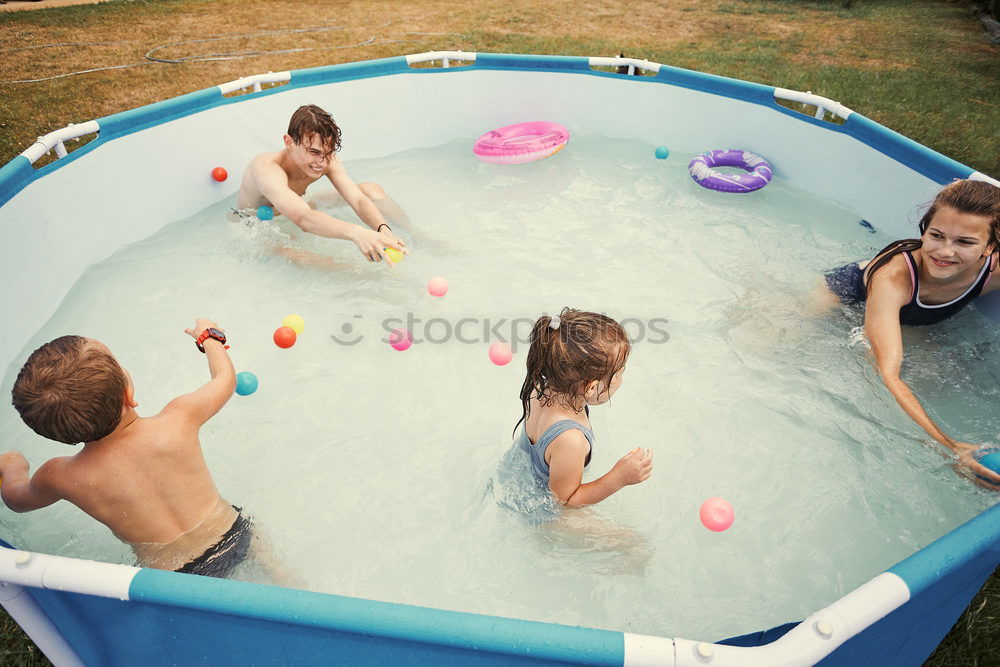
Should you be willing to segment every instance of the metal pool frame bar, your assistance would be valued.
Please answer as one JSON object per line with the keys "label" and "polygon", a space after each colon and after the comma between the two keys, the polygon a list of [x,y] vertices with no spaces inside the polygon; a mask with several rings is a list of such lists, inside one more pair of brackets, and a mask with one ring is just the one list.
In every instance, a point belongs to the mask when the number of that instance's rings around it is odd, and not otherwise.
{"label": "metal pool frame bar", "polygon": [[[640,635],[425,608],[194,576],[0,548],[0,601],[56,665],[130,665],[148,663],[265,664],[358,663],[663,665],[667,666],[919,664],[931,652],[1000,562],[1000,506],[994,506],[806,619],[750,635],[715,642]],[[31,216],[55,225],[72,210],[59,201],[67,168],[157,127],[235,104],[238,111],[265,97],[318,86],[402,76],[404,81],[481,72],[567,77],[599,77],[632,88],[658,86],[669,95],[736,105],[743,110],[788,119],[832,151],[865,153],[878,163],[858,179],[885,173],[884,187],[910,202],[928,187],[960,177],[1000,183],[906,138],[826,98],[633,59],[494,54],[447,51],[254,76],[52,132],[0,169],[0,232],[19,246],[0,251],[1,307],[10,314],[9,331],[38,331],[85,266],[106,256],[106,251],[55,248],[32,237]],[[174,180],[150,197],[163,222],[178,219],[233,193],[209,182],[203,162],[179,156]],[[776,172],[823,196],[825,181],[809,175],[806,158],[787,151],[775,159]],[[128,232],[107,234],[124,244],[156,230],[116,221],[135,204],[100,193],[111,211],[107,225]],[[900,210],[885,204],[876,185],[859,195],[858,211],[870,220],[887,222]],[[29,283],[18,283],[25,268],[45,260],[55,267],[50,280],[33,283],[39,304],[21,305]],[[762,138],[746,149],[773,157],[784,148]],[[25,341],[2,341],[0,359],[15,360]],[[228,156],[235,165],[256,150],[252,145]],[[33,163],[53,149],[58,159],[37,169]],[[543,112],[546,105],[524,102],[524,113]],[[71,152],[66,143],[82,138],[91,140]],[[375,156],[387,148],[373,143],[365,149]],[[833,166],[847,182],[854,170]],[[652,110],[639,123],[654,124]]]}

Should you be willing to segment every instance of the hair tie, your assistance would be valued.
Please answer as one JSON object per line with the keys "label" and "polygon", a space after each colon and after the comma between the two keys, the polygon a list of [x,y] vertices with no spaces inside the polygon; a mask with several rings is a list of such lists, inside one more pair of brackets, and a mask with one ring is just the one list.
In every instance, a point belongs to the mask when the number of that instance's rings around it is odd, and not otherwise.
{"label": "hair tie", "polygon": [[558,315],[550,317],[550,322],[549,327],[554,330],[558,330],[562,321]]}

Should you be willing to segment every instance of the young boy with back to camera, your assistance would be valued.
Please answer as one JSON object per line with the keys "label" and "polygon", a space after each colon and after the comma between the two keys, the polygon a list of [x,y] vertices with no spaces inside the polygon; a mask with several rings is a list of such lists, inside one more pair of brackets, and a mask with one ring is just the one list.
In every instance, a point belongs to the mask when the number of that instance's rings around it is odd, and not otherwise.
{"label": "young boy with back to camera", "polygon": [[0,455],[0,496],[11,510],[25,513],[65,499],[108,527],[117,538],[130,545],[141,566],[224,578],[247,557],[255,538],[251,521],[219,495],[205,461],[198,436],[200,428],[225,405],[235,390],[235,372],[225,347],[226,335],[213,321],[199,318],[192,329],[185,329],[207,358],[211,379],[197,390],[173,399],[154,417],[141,417],[136,411],[135,389],[130,376],[102,342],[78,336],[62,336],[33,351],[19,373],[13,389],[13,403],[25,423],[41,436],[71,445],[85,443],[77,454],[49,459],[30,477],[28,464],[22,453],[13,451]]}

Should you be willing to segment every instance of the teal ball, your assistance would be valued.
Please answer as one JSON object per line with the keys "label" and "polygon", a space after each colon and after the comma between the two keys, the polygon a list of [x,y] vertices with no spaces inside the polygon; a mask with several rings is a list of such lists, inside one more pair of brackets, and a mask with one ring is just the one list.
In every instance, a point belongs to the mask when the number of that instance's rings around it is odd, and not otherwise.
{"label": "teal ball", "polygon": [[660,146],[655,149],[655,157],[658,159],[666,159],[669,155],[669,151],[665,146]]}
{"label": "teal ball", "polygon": [[[988,450],[977,452],[973,455],[976,461],[988,469],[994,472],[1000,473],[1000,450],[994,449],[988,449]],[[992,480],[986,478],[981,475],[976,476],[994,485],[996,483]]]}
{"label": "teal ball", "polygon": [[253,373],[246,371],[242,371],[237,374],[236,381],[236,393],[239,395],[244,396],[252,394],[257,390],[259,384],[258,379]]}

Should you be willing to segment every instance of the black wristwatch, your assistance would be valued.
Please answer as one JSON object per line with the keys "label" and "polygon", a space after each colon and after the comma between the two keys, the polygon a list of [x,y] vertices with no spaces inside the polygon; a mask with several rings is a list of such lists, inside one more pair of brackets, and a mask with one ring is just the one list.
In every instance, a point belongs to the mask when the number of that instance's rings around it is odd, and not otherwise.
{"label": "black wristwatch", "polygon": [[205,353],[203,342],[210,338],[214,339],[222,343],[225,348],[228,349],[226,336],[221,330],[211,327],[204,330],[195,341],[199,351]]}

